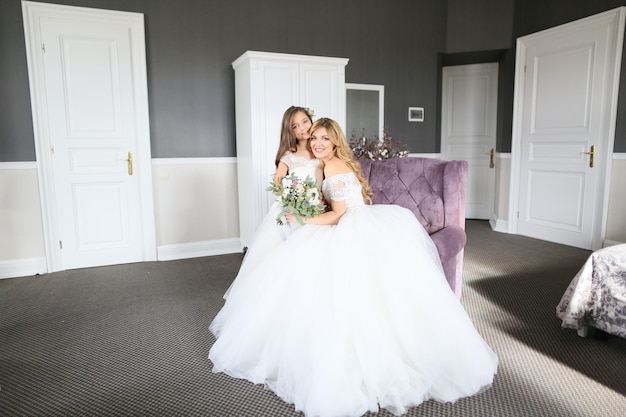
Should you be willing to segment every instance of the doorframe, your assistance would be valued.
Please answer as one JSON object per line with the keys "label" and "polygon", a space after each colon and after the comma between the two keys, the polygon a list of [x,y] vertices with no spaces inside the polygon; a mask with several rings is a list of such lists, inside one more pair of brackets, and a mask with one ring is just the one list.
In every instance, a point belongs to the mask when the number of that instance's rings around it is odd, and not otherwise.
{"label": "doorframe", "polygon": [[[365,84],[345,83],[346,97],[347,95],[347,90],[378,91],[378,111],[379,115],[378,120],[378,132],[379,138],[383,138],[385,129],[384,122],[384,85]],[[347,96],[346,99],[346,118],[348,113],[347,106]]]}
{"label": "doorframe", "polygon": [[607,77],[610,99],[606,103],[609,117],[602,121],[603,129],[606,134],[607,147],[601,150],[601,160],[607,161],[600,167],[598,197],[595,202],[594,215],[592,222],[592,251],[601,248],[606,237],[606,229],[611,173],[612,156],[614,145],[619,86],[626,6],[622,6],[611,10],[518,38],[516,42],[516,57],[512,132],[511,157],[511,171],[509,195],[508,233],[517,234],[518,230],[519,192],[521,161],[521,145],[523,118],[526,57],[527,48],[525,43],[531,40],[537,40],[559,36],[565,36],[569,32],[585,25],[593,25],[604,22],[608,25],[617,20],[616,30],[617,34],[615,43],[609,46],[609,50],[613,51],[614,63],[607,65],[607,70],[613,72]]}
{"label": "doorframe", "polygon": [[45,82],[41,49],[42,42],[40,20],[48,17],[78,19],[95,19],[126,24],[129,28],[133,73],[137,150],[135,170],[139,175],[139,181],[142,223],[143,261],[156,260],[156,240],[151,160],[148,96],[146,65],[144,18],[143,14],[137,13],[33,2],[22,0],[22,9],[34,136],[38,177],[47,272],[63,270],[61,251],[58,244],[60,240],[57,219],[50,139],[47,126],[48,116],[45,99]]}

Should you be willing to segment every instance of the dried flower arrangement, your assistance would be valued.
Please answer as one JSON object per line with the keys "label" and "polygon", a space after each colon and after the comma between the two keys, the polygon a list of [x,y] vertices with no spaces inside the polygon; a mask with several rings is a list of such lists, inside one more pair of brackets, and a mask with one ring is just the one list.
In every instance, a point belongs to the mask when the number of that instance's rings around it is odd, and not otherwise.
{"label": "dried flower arrangement", "polygon": [[363,132],[359,137],[354,130],[348,143],[356,159],[364,159],[379,160],[393,158],[406,157],[409,152],[406,145],[401,141],[393,139],[389,134],[388,130],[385,127],[382,138],[377,136],[373,139],[368,139]]}

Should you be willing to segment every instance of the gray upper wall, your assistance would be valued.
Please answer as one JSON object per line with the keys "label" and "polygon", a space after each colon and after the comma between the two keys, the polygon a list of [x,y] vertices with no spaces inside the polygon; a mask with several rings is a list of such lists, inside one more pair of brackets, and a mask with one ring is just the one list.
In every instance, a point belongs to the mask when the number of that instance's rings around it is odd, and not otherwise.
{"label": "gray upper wall", "polygon": [[[231,63],[246,51],[251,50],[349,58],[345,80],[351,83],[384,84],[386,96],[386,124],[394,137],[404,137],[414,151],[432,152],[436,150],[437,53],[445,48],[445,3],[438,0],[351,1],[319,0],[313,3],[290,0],[57,0],[52,3],[144,13],[145,20],[152,157],[235,157],[234,73]],[[20,0],[1,0],[0,7],[0,81],[5,94],[0,94],[0,161],[34,161],[35,157]],[[426,123],[410,123],[407,119],[408,106],[426,107]],[[276,131],[278,137],[280,120],[276,120]]]}
{"label": "gray upper wall", "polygon": [[[385,123],[393,137],[405,139],[412,152],[439,152],[439,116],[442,56],[467,52],[470,59],[496,56],[501,63],[500,110],[498,125],[498,151],[509,151],[511,120],[515,37],[619,6],[619,2],[598,0],[594,2],[547,0],[396,0],[319,0],[314,3],[282,0],[47,0],[52,3],[144,13],[145,20],[152,156],[157,158],[180,157],[231,157],[235,154],[234,76],[231,63],[247,50],[350,58],[346,70],[346,82],[385,85]],[[0,161],[35,161],[35,152],[20,0],[1,0],[0,6]],[[412,123],[407,121],[408,106],[425,107],[425,123]],[[615,151],[626,151],[626,125],[619,116]],[[479,52],[499,50],[497,55]]]}
{"label": "gray upper wall", "polygon": [[469,52],[506,49],[511,48],[513,37],[514,0],[447,0],[447,18],[446,53]]}

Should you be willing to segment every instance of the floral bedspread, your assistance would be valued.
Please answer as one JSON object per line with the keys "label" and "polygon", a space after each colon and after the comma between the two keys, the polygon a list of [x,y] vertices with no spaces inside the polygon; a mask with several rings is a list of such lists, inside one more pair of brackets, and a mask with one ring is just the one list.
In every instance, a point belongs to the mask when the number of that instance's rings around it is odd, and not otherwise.
{"label": "floral bedspread", "polygon": [[588,326],[592,326],[611,334],[626,338],[626,243],[601,249],[593,252],[568,287],[556,309],[557,316],[562,320],[562,327],[581,330]]}

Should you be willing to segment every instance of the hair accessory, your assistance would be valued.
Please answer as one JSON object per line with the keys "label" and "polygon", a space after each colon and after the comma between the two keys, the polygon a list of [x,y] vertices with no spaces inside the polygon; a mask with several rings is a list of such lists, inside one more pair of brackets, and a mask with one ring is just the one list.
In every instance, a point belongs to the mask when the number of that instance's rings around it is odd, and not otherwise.
{"label": "hair accessory", "polygon": [[312,118],[316,115],[315,114],[314,110],[307,107],[304,107],[304,109],[308,115],[308,116]]}

